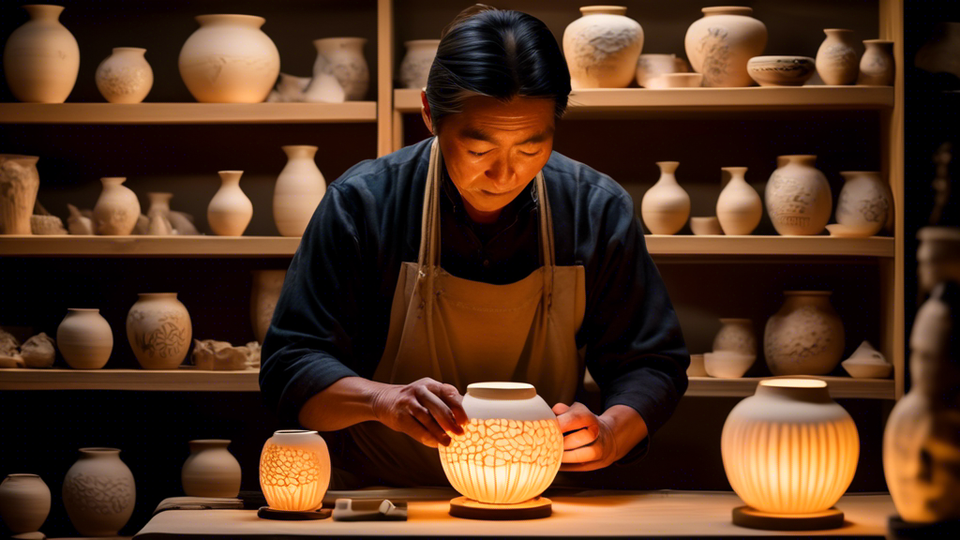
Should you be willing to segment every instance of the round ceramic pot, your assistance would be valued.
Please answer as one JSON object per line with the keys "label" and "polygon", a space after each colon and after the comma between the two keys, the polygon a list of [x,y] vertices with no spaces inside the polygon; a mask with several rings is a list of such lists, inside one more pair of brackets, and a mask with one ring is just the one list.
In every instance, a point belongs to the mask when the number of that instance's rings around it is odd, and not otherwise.
{"label": "round ceramic pot", "polygon": [[288,158],[287,163],[279,175],[274,189],[273,208],[274,219],[278,230],[282,236],[301,237],[326,190],[326,182],[314,159],[318,147],[306,145],[282,146]]}
{"label": "round ceramic pot", "polygon": [[366,97],[369,86],[369,70],[363,52],[363,48],[367,41],[363,38],[353,37],[337,37],[314,40],[314,44],[318,54],[313,69],[314,78],[322,73],[334,76],[343,88],[347,101],[359,101]]}
{"label": "round ceramic pot", "polygon": [[54,5],[26,5],[22,6],[30,16],[30,20],[15,30],[7,39],[4,49],[3,63],[6,79],[11,92],[20,102],[63,103],[69,96],[75,84],[79,70],[80,58],[79,46],[75,38],[58,20],[65,7]]}
{"label": "round ceramic pot", "polygon": [[38,475],[32,474],[9,474],[0,485],[0,518],[13,535],[39,531],[49,514],[51,506],[51,493],[48,487]]}
{"label": "round ceramic pot", "polygon": [[258,270],[253,272],[253,281],[251,295],[251,321],[255,336],[259,343],[263,343],[271,321],[278,300],[280,295],[287,270]]}
{"label": "round ceramic pot", "polygon": [[760,382],[754,395],[743,400],[733,408],[724,424],[721,437],[721,450],[724,469],[732,488],[747,505],[762,512],[792,515],[826,511],[836,503],[850,485],[857,467],[859,452],[858,432],[852,417],[831,398],[825,381],[806,379],[767,379]]}
{"label": "round ceramic pot", "polygon": [[177,293],[139,293],[139,298],[129,311],[126,323],[127,336],[132,349],[142,368],[164,370],[176,369],[186,357],[192,337],[192,326],[189,314],[185,307],[177,298]]}
{"label": "round ceramic pot", "polygon": [[406,52],[400,66],[400,79],[404,88],[415,89],[426,88],[431,67],[436,56],[440,40],[429,39],[427,40],[414,40],[405,42]]}
{"label": "round ceramic pot", "polygon": [[742,7],[721,6],[702,8],[704,17],[694,22],[687,31],[684,42],[686,54],[694,71],[703,74],[703,86],[712,87],[741,87],[750,86],[753,82],[747,70],[747,64],[750,58],[761,55],[767,42],[767,30],[764,24],[751,16],[753,12],[752,8]]}
{"label": "round ceramic pot", "polygon": [[678,65],[678,60],[675,54],[640,54],[636,69],[636,80],[638,85],[645,88],[649,88],[662,87],[662,83],[651,83],[655,79],[666,74],[681,72]]}
{"label": "round ceramic pot", "polygon": [[671,161],[667,162],[656,162],[662,173],[657,183],[644,194],[641,203],[641,215],[645,224],[652,234],[672,235],[680,231],[686,223],[690,213],[690,198],[686,191],[678,184],[675,174],[679,162]]}
{"label": "round ceramic pot", "polygon": [[720,170],[729,172],[730,178],[717,200],[716,212],[720,225],[725,235],[750,235],[758,225],[762,216],[762,202],[756,190],[745,181],[745,173],[749,170],[745,167],[725,167]]}
{"label": "round ceramic pot", "polygon": [[794,56],[759,56],[751,58],[748,62],[747,69],[750,77],[761,86],[803,86],[813,75],[815,71],[815,63],[814,58]]}
{"label": "round ceramic pot", "polygon": [[567,26],[562,39],[563,50],[571,76],[572,89],[597,88],[625,88],[634,80],[644,40],[644,35],[641,25],[636,21],[625,16],[628,8],[621,6],[586,6],[580,8],[582,16]]}
{"label": "round ceramic pot", "polygon": [[253,204],[240,188],[239,183],[243,171],[219,171],[221,186],[208,205],[207,214],[208,223],[215,234],[222,236],[241,236],[251,221],[253,213]]}
{"label": "round ceramic pot", "polygon": [[99,309],[87,309],[71,308],[57,329],[56,343],[64,359],[71,368],[78,369],[100,369],[107,363],[111,355],[114,342],[112,330],[108,323],[99,313]]}
{"label": "round ceramic pot", "polygon": [[141,212],[139,200],[133,191],[122,185],[127,179],[123,177],[105,177],[101,179],[103,189],[93,210],[93,219],[97,234],[104,235],[129,235],[133,232]]}
{"label": "round ceramic pot", "polygon": [[772,174],[765,188],[765,200],[768,214],[777,232],[782,235],[815,235],[821,233],[829,220],[832,209],[832,196],[829,184],[824,174],[814,167],[816,155],[788,155],[777,158],[780,165]]}
{"label": "round ceramic pot", "polygon": [[274,510],[289,511],[311,511],[320,508],[329,484],[331,472],[330,456],[326,443],[316,431],[296,430],[280,430],[264,443],[260,461],[260,485],[269,507]]}
{"label": "round ceramic pot", "polygon": [[170,218],[170,211],[169,202],[174,194],[166,192],[148,192],[147,194],[150,204],[147,216],[149,220],[148,230],[148,234],[162,236],[174,234]]}
{"label": "round ceramic pot", "polygon": [[840,361],[844,348],[844,328],[841,320],[829,301],[830,291],[784,291],[785,301],[781,309],[767,321],[764,337],[764,351],[767,364],[773,375],[824,375],[832,372]]}
{"label": "round ceramic pot", "polygon": [[236,498],[238,496],[241,484],[241,468],[238,461],[227,449],[231,441],[215,439],[205,439],[188,441],[191,453],[182,467],[181,478],[184,491],[187,496],[202,497]]}
{"label": "round ceramic pot", "polygon": [[756,360],[756,355],[752,354],[746,354],[730,351],[715,351],[704,353],[704,370],[709,377],[729,379],[741,378],[752,367]]}
{"label": "round ceramic pot", "polygon": [[134,478],[129,468],[119,458],[120,449],[112,448],[80,448],[80,459],[67,471],[62,490],[63,502],[70,520],[76,529],[84,536],[116,536],[118,532],[128,521],[134,510],[136,495]]}
{"label": "round ceramic pot", "polygon": [[881,181],[880,172],[854,171],[843,171],[839,173],[846,180],[840,192],[836,212],[836,221],[849,229],[854,229],[863,236],[871,236],[877,234],[883,227],[887,219],[887,215],[893,203],[889,198],[889,188]]}
{"label": "round ceramic pot", "polygon": [[188,89],[197,101],[217,103],[259,103],[265,100],[276,82],[280,69],[279,53],[273,41],[260,29],[266,19],[257,16],[230,14],[197,15],[196,19],[200,26],[185,42],[179,56],[179,72]]}
{"label": "round ceramic pot", "polygon": [[724,351],[736,352],[748,355],[757,355],[757,342],[752,321],[749,319],[727,318],[720,318],[721,327],[714,339],[713,344],[713,352]]}
{"label": "round ceramic pot", "polygon": [[530,500],[538,496],[551,485],[559,469],[563,451],[563,436],[555,415],[531,384],[507,382],[490,382],[469,384],[462,404],[470,422],[463,426],[464,434],[451,436],[452,441],[447,447],[439,446],[439,454],[445,475],[455,489],[469,499],[490,504],[514,504]]}
{"label": "round ceramic pot", "polygon": [[849,85],[855,83],[859,72],[859,56],[857,50],[857,43],[853,36],[853,31],[848,29],[823,29],[827,37],[819,47],[816,57],[816,69],[824,83],[828,85]]}
{"label": "round ceramic pot", "polygon": [[724,234],[717,217],[713,216],[707,217],[690,217],[690,226],[691,230],[694,235],[722,235]]}
{"label": "round ceramic pot", "polygon": [[39,176],[36,166],[39,157],[11,154],[0,154],[0,234],[21,235],[32,235],[31,224],[31,216],[33,212],[39,187]]}
{"label": "round ceramic pot", "polygon": [[144,57],[146,49],[140,48],[113,48],[113,54],[100,63],[96,71],[95,80],[98,90],[109,103],[141,103],[151,90],[154,80],[153,72],[151,67]]}
{"label": "round ceramic pot", "polygon": [[874,39],[876,40],[864,40],[865,51],[861,59],[859,67],[859,76],[857,80],[857,85],[893,86],[895,78],[895,63],[893,53],[894,41]]}

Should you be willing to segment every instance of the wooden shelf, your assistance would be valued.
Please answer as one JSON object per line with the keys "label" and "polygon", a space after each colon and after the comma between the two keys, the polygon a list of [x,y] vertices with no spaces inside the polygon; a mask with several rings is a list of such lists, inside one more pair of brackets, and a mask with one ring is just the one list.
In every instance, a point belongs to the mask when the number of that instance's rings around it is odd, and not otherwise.
{"label": "wooden shelf", "polygon": [[301,123],[338,123],[377,122],[376,102],[346,102],[333,104],[323,103],[144,103],[136,104],[80,103],[47,104],[41,103],[0,103],[0,123],[11,124],[274,124]]}
{"label": "wooden shelf", "polygon": [[646,244],[649,252],[654,255],[717,256],[731,255],[738,256],[848,256],[893,258],[895,253],[895,243],[892,237],[844,238],[825,236],[724,236],[664,235],[645,235]]}
{"label": "wooden shelf", "polygon": [[[826,381],[831,395],[834,399],[841,398],[874,399],[895,399],[895,384],[893,379],[856,379],[848,377],[822,376],[802,377],[813,378]],[[684,396],[739,397],[745,397],[753,395],[759,382],[765,378],[722,379],[707,377],[690,377],[688,389]]]}
{"label": "wooden shelf", "polygon": [[117,390],[140,391],[214,391],[255,392],[259,391],[259,370],[235,371],[201,371],[190,368],[182,368],[177,370],[111,369],[88,370],[60,369],[0,369],[0,390]]}

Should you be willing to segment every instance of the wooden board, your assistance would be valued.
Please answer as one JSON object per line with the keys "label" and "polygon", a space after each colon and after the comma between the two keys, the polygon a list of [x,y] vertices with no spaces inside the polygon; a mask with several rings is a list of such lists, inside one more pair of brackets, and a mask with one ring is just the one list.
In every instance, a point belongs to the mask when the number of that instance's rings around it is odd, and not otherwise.
{"label": "wooden board", "polygon": [[377,122],[377,102],[346,102],[342,103],[166,103],[115,104],[107,103],[68,103],[56,104],[34,103],[0,103],[0,123],[8,124],[191,124],[336,123]]}
{"label": "wooden board", "polygon": [[175,370],[110,369],[88,370],[60,369],[0,369],[0,390],[117,390],[140,391],[236,391],[259,392],[259,370],[235,371],[203,371],[186,368]]}

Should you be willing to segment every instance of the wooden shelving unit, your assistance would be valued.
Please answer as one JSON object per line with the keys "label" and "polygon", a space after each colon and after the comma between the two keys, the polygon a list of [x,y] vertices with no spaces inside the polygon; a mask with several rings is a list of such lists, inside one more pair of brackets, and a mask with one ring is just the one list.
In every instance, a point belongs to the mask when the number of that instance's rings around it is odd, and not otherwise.
{"label": "wooden shelving unit", "polygon": [[234,371],[201,371],[186,367],[176,370],[108,369],[88,370],[60,369],[0,369],[0,390],[112,390],[145,391],[258,392],[259,388],[258,378],[260,370]]}
{"label": "wooden shelving unit", "polygon": [[[889,379],[856,379],[848,377],[823,376],[807,377],[826,381],[831,395],[834,399],[843,398],[868,399],[882,399],[891,400],[895,399],[894,390],[894,381]],[[753,395],[758,384],[763,378],[720,379],[708,377],[690,377],[688,389],[684,396],[702,397],[706,396],[719,397],[745,397]]]}
{"label": "wooden shelving unit", "polygon": [[135,104],[79,103],[48,104],[36,103],[0,103],[0,124],[92,124],[153,125],[226,124],[287,124],[344,123],[377,122],[376,102],[346,102],[337,104],[317,103],[265,103],[243,104],[209,103],[143,103]]}

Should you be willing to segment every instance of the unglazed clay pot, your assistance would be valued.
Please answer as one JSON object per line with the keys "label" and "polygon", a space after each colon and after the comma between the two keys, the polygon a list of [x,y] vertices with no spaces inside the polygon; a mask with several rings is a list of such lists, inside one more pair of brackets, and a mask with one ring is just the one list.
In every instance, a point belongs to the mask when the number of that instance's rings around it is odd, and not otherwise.
{"label": "unglazed clay pot", "polygon": [[75,38],[58,20],[65,7],[54,5],[26,5],[22,7],[30,14],[30,20],[9,35],[4,50],[3,65],[8,86],[16,99],[25,102],[52,103],[63,103],[69,96],[75,84],[79,70],[80,58],[79,46]]}
{"label": "unglazed clay pot", "polygon": [[753,12],[752,8],[742,7],[721,6],[701,8],[705,16],[694,22],[687,31],[684,42],[686,54],[694,71],[703,74],[703,86],[712,87],[741,87],[750,86],[753,82],[747,71],[747,64],[750,58],[761,55],[767,42],[767,30],[764,24],[751,16]]}
{"label": "unglazed clay pot", "polygon": [[713,342],[713,352],[724,351],[736,352],[748,355],[757,355],[757,342],[752,321],[749,319],[727,318],[720,318],[721,326]]}
{"label": "unglazed clay pot", "polygon": [[150,206],[147,215],[149,222],[147,234],[162,236],[175,234],[170,219],[170,211],[169,202],[173,195],[167,192],[149,192],[147,195],[150,202]]}
{"label": "unglazed clay pot", "polygon": [[687,377],[703,377],[707,376],[704,365],[704,354],[690,354],[690,363],[686,371]]}
{"label": "unglazed clay pot", "polygon": [[760,56],[749,59],[747,66],[748,73],[752,79],[762,86],[802,86],[815,74],[815,62],[813,58],[798,56]]}
{"label": "unglazed clay pot", "polygon": [[369,86],[369,70],[362,49],[368,40],[357,37],[336,37],[332,38],[317,39],[313,42],[318,53],[313,69],[314,78],[322,73],[334,76],[343,88],[348,101],[360,101],[366,96]]}
{"label": "unglazed clay pot", "polygon": [[176,369],[186,357],[192,337],[192,326],[189,314],[185,307],[177,298],[177,293],[139,293],[139,299],[130,309],[126,323],[127,337],[135,355],[142,368],[147,369]]}
{"label": "unglazed clay pot", "polygon": [[451,435],[452,442],[447,446],[438,446],[440,458],[446,477],[457,491],[469,499],[490,504],[513,504],[530,500],[540,495],[553,481],[559,469],[563,452],[563,436],[555,414],[531,384],[508,382],[489,382],[469,384],[462,404],[470,422],[463,426],[464,435]]}
{"label": "unglazed clay pot", "polygon": [[251,321],[255,336],[259,343],[263,343],[271,321],[285,278],[286,270],[257,270],[253,272],[253,282],[251,294]]}
{"label": "unglazed clay pot", "polygon": [[661,171],[661,175],[657,183],[644,194],[641,203],[641,213],[644,223],[652,234],[672,235],[678,232],[686,223],[690,213],[690,198],[686,191],[678,184],[675,174],[679,161],[656,162]]}
{"label": "unglazed clay pot", "polygon": [[562,39],[563,50],[571,76],[572,89],[597,88],[626,88],[636,76],[639,55],[643,47],[644,35],[642,28],[638,22],[625,16],[628,8],[621,6],[586,6],[580,8],[582,16],[567,26]]}
{"label": "unglazed clay pot", "polygon": [[858,85],[893,86],[895,78],[895,63],[893,53],[894,41],[874,39],[875,40],[864,40],[865,51],[861,59],[859,69]]}
{"label": "unglazed clay pot", "polygon": [[767,321],[764,337],[764,351],[767,364],[773,375],[827,375],[835,369],[841,358],[844,348],[844,328],[841,320],[829,301],[830,291],[784,291],[785,301],[781,309]]}
{"label": "unglazed clay pot", "polygon": [[857,171],[844,171],[840,172],[845,182],[840,192],[836,212],[836,221],[849,229],[855,229],[862,236],[872,236],[880,231],[887,220],[888,213],[892,207],[892,202],[889,197],[889,188],[882,182],[879,172]]}
{"label": "unglazed clay pot", "polygon": [[765,200],[768,214],[777,232],[782,235],[815,235],[821,233],[829,220],[832,208],[832,196],[829,184],[824,174],[814,167],[816,155],[787,155],[778,157],[778,167],[772,174],[765,188]]}
{"label": "unglazed clay pot", "polygon": [[279,53],[274,43],[260,28],[265,22],[264,18],[256,16],[232,14],[197,15],[200,26],[185,42],[179,56],[179,72],[188,89],[197,101],[216,103],[258,103],[264,101],[276,82],[280,69]]}
{"label": "unglazed clay pot", "polygon": [[207,214],[208,223],[215,234],[222,236],[241,236],[251,221],[253,213],[253,205],[249,198],[244,194],[239,185],[240,178],[244,171],[219,171],[221,186],[208,205]]}
{"label": "unglazed clay pot", "polygon": [[316,431],[296,430],[280,430],[264,443],[261,455],[259,474],[261,489],[270,509],[285,511],[311,511],[320,508],[329,484],[331,473],[331,463],[328,448],[324,440]]}
{"label": "unglazed clay pot", "polygon": [[707,217],[690,217],[690,226],[691,230],[694,235],[722,235],[724,234],[717,217],[713,216]]}
{"label": "unglazed clay pot", "polygon": [[662,87],[661,83],[652,82],[659,77],[666,74],[681,72],[679,68],[678,61],[675,54],[641,54],[639,57],[636,70],[636,80],[638,85],[645,88],[653,88]]}
{"label": "unglazed clay pot", "polygon": [[856,82],[859,72],[859,58],[856,41],[853,37],[853,31],[848,29],[824,29],[826,38],[819,48],[816,57],[816,65],[817,71],[824,83],[828,85],[850,85]]}
{"label": "unglazed clay pot", "polygon": [[154,81],[153,70],[144,57],[146,49],[122,47],[113,49],[113,54],[101,62],[96,71],[95,80],[98,90],[109,103],[141,103],[149,93]]}
{"label": "unglazed clay pot", "polygon": [[203,497],[237,498],[241,484],[241,467],[235,457],[227,450],[230,440],[214,439],[189,440],[191,454],[182,467],[181,478],[184,491],[187,496]]}
{"label": "unglazed clay pot", "polygon": [[130,470],[119,458],[120,449],[111,448],[81,448],[79,460],[69,469],[63,482],[62,497],[70,520],[76,529],[84,536],[116,536],[119,530],[127,523],[134,509],[136,494],[134,478]]}
{"label": "unglazed clay pot", "polygon": [[714,351],[704,353],[704,368],[707,375],[711,377],[728,379],[741,378],[752,366],[756,360],[756,354],[747,354],[731,351]]}
{"label": "unglazed clay pot", "polygon": [[38,475],[32,474],[9,474],[0,485],[0,519],[14,535],[39,531],[49,514],[51,506],[51,493],[48,487]]}
{"label": "unglazed clay pot", "polygon": [[39,157],[13,154],[0,154],[0,234],[21,235],[31,235],[31,216],[33,212],[39,187],[39,176],[36,166]]}
{"label": "unglazed clay pot", "polygon": [[867,341],[863,341],[861,344],[849,358],[840,363],[850,376],[856,378],[887,378],[892,372],[893,367],[885,358],[882,353],[878,351]]}
{"label": "unglazed clay pot", "polygon": [[716,207],[716,214],[725,235],[750,235],[758,225],[762,216],[762,203],[756,190],[745,181],[745,173],[749,170],[745,167],[725,167],[720,170],[729,172],[730,178],[719,196]]}
{"label": "unglazed clay pot", "polygon": [[64,359],[71,368],[78,369],[100,369],[107,363],[111,355],[114,342],[112,330],[108,323],[99,313],[99,309],[89,309],[71,308],[57,329],[56,343]]}
{"label": "unglazed clay pot", "polygon": [[289,160],[278,177],[274,192],[273,205],[273,215],[278,230],[282,236],[301,237],[326,190],[326,181],[313,159],[318,147],[306,145],[282,146]]}
{"label": "unglazed clay pot", "polygon": [[406,52],[400,66],[400,79],[404,88],[415,89],[421,89],[426,87],[431,67],[436,56],[440,40],[431,39],[415,40],[405,42]]}
{"label": "unglazed clay pot", "polygon": [[101,179],[103,189],[93,210],[93,219],[97,234],[104,235],[130,235],[133,231],[141,212],[139,200],[133,191],[122,185],[127,179],[123,177],[105,177]]}

